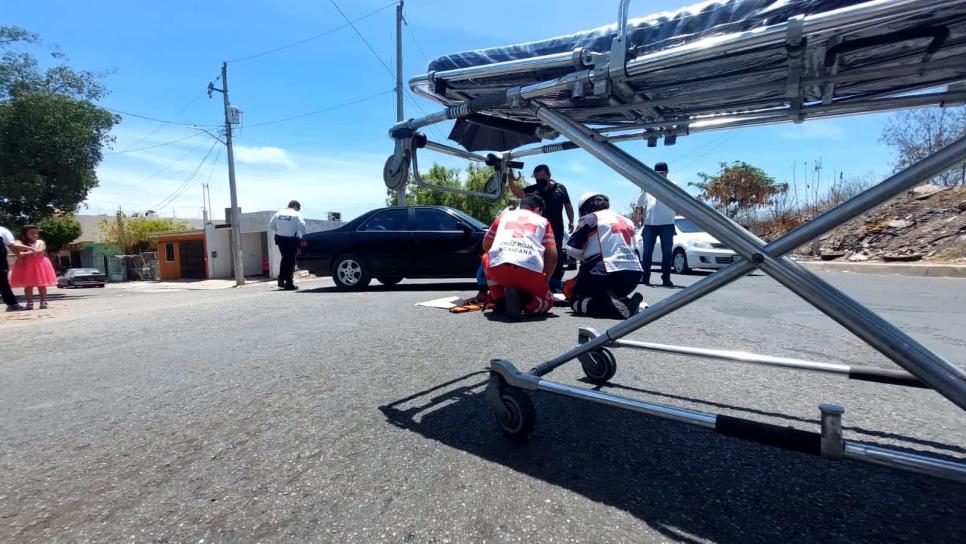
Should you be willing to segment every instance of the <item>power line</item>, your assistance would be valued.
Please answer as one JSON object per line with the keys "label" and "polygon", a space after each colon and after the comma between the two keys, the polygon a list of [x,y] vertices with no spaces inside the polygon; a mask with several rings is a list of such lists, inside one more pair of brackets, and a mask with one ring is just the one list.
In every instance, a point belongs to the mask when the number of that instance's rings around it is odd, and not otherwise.
{"label": "power line", "polygon": [[[185,111],[206,93],[207,89],[203,88],[187,103],[172,115],[167,120],[172,121]],[[164,125],[164,123],[159,123],[154,129],[141,137],[138,141],[133,144],[135,146],[139,145],[147,139],[157,133]]]}
{"label": "power line", "polygon": [[393,2],[374,10],[347,23],[312,36],[252,55],[229,60],[226,62],[235,63],[250,60],[275,53],[331,34],[348,27],[353,23],[361,21],[385,10],[390,7],[394,6],[397,2]]}
{"label": "power line", "polygon": [[163,173],[173,166],[179,163],[193,153],[202,148],[205,142],[203,142],[183,155],[170,162],[159,170],[134,184],[134,188],[154,178]]}
{"label": "power line", "polygon": [[198,126],[221,126],[219,125],[214,125],[190,123],[183,123],[160,119],[152,117],[119,110],[108,107],[101,106],[102,108],[117,114],[130,116],[146,120],[164,124],[183,126],[189,127]]}
{"label": "power line", "polygon": [[295,120],[303,118],[328,112],[373,99],[393,92],[393,88],[371,95],[341,104],[318,110],[292,116],[246,126],[243,128],[248,129]]}
{"label": "power line", "polygon": [[329,0],[332,5],[339,13],[347,23],[364,43],[369,50],[390,75],[394,77],[394,72],[378,53],[375,50],[370,43],[345,14],[335,1],[336,0]]}
{"label": "power line", "polygon": [[403,22],[405,27],[417,49],[421,54],[428,65],[430,61],[430,57],[426,53],[424,49],[423,49],[414,32],[407,21],[404,17]]}
{"label": "power line", "polygon": [[195,169],[177,189],[170,195],[150,208],[156,210],[164,208],[171,203],[182,194],[190,185],[192,181],[207,161],[211,153],[219,142],[212,142],[212,145],[210,146],[208,151]]}
{"label": "power line", "polygon": [[158,144],[139,148],[105,152],[104,155],[114,155],[135,152],[158,148],[187,140],[199,136],[201,132],[197,132],[181,138]]}
{"label": "power line", "polygon": [[682,170],[692,165],[706,156],[729,141],[735,136],[737,135],[737,132],[733,132],[724,138],[716,145],[707,150],[706,152],[699,156],[694,159],[683,166],[676,168]]}

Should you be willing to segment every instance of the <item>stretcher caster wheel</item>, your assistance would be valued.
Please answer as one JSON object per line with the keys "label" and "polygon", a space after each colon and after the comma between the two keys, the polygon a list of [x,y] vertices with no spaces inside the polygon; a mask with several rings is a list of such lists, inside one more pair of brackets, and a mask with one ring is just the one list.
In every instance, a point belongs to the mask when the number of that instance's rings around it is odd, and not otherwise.
{"label": "stretcher caster wheel", "polygon": [[505,387],[500,390],[500,398],[505,409],[505,415],[497,414],[497,420],[499,424],[506,433],[515,437],[527,437],[535,426],[536,420],[535,408],[528,394],[516,388]]}
{"label": "stretcher caster wheel", "polygon": [[617,368],[616,360],[613,354],[606,348],[592,351],[579,357],[583,370],[588,380],[596,384],[602,384],[607,382],[616,374]]}

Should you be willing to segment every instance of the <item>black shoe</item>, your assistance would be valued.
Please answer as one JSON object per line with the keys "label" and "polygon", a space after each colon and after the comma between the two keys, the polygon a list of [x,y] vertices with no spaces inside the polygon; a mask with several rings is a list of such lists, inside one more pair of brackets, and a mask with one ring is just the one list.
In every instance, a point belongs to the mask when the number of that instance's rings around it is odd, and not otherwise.
{"label": "black shoe", "polygon": [[666,280],[662,282],[662,287],[671,288],[672,288],[676,287],[671,280]]}
{"label": "black shoe", "polygon": [[631,315],[636,315],[639,311],[641,307],[643,300],[643,295],[639,293],[635,293],[627,299],[626,305],[630,311]]}
{"label": "black shoe", "polygon": [[286,285],[286,286],[282,288],[287,291],[292,291],[297,290],[300,288],[298,286],[294,285]]}
{"label": "black shoe", "polygon": [[516,321],[522,319],[523,307],[520,292],[513,288],[506,288],[505,307],[505,315],[510,319]]}
{"label": "black shoe", "polygon": [[625,301],[615,296],[613,292],[608,291],[607,295],[608,301],[613,317],[619,319],[628,319],[632,314]]}
{"label": "black shoe", "polygon": [[506,314],[506,298],[501,298],[494,301],[493,314],[504,315]]}
{"label": "black shoe", "polygon": [[651,283],[649,277],[643,276],[643,274],[640,283],[641,283],[646,286],[651,286]]}
{"label": "black shoe", "polygon": [[24,311],[26,308],[18,303],[12,305],[8,305],[6,310],[7,312],[11,312]]}

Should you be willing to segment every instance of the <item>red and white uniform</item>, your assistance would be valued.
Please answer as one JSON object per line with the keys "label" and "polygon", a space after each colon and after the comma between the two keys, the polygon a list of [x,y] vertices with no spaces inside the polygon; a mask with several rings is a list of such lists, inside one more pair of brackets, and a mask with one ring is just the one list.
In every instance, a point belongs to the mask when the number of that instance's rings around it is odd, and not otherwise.
{"label": "red and white uniform", "polygon": [[598,272],[607,273],[626,271],[642,272],[642,267],[633,249],[634,224],[631,220],[609,209],[605,209],[589,214],[581,218],[565,250],[572,256],[592,266],[599,259],[597,268],[604,267]]}
{"label": "red and white uniform", "polygon": [[528,314],[537,314],[549,312],[554,306],[553,296],[549,288],[547,276],[544,272],[544,255],[547,247],[556,247],[552,229],[547,219],[529,210],[518,209],[505,211],[498,216],[484,238],[492,242],[491,249],[482,257],[491,297],[495,300],[502,299],[508,286],[532,295],[524,311]]}
{"label": "red and white uniform", "polygon": [[504,264],[510,264],[539,273],[544,272],[544,253],[546,248],[555,246],[553,231],[547,219],[529,210],[523,209],[505,210],[498,216],[486,234],[486,239],[491,240],[492,244],[489,254],[491,266],[495,267]]}

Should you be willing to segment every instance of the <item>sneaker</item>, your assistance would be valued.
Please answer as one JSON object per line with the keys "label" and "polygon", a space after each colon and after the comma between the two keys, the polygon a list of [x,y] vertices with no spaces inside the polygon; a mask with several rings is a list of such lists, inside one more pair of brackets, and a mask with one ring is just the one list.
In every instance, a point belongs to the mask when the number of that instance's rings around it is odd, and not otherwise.
{"label": "sneaker", "polygon": [[8,305],[6,311],[9,312],[24,311],[26,308],[18,303],[13,305]]}
{"label": "sneaker", "polygon": [[[636,315],[642,307],[643,295],[639,293],[635,293],[627,299],[626,305],[630,311],[631,315]],[[643,307],[647,307],[646,303]]]}
{"label": "sneaker", "polygon": [[614,293],[609,291],[607,294],[608,302],[613,316],[619,319],[627,319],[632,315],[630,310],[624,300],[615,296]]}
{"label": "sneaker", "polygon": [[283,286],[283,290],[290,291],[298,290],[299,288],[298,286],[294,285],[286,285],[284,288]]}
{"label": "sneaker", "polygon": [[671,280],[667,280],[662,282],[662,287],[671,288],[672,288],[676,287]]}
{"label": "sneaker", "polygon": [[522,316],[524,306],[523,305],[519,291],[513,288],[506,288],[505,307],[505,315],[512,320],[520,320]]}
{"label": "sneaker", "polygon": [[31,301],[24,306],[25,311],[26,310],[32,310],[34,309],[33,304]]}
{"label": "sneaker", "polygon": [[47,309],[48,307],[48,303],[46,302],[41,302],[39,305],[39,309]]}

